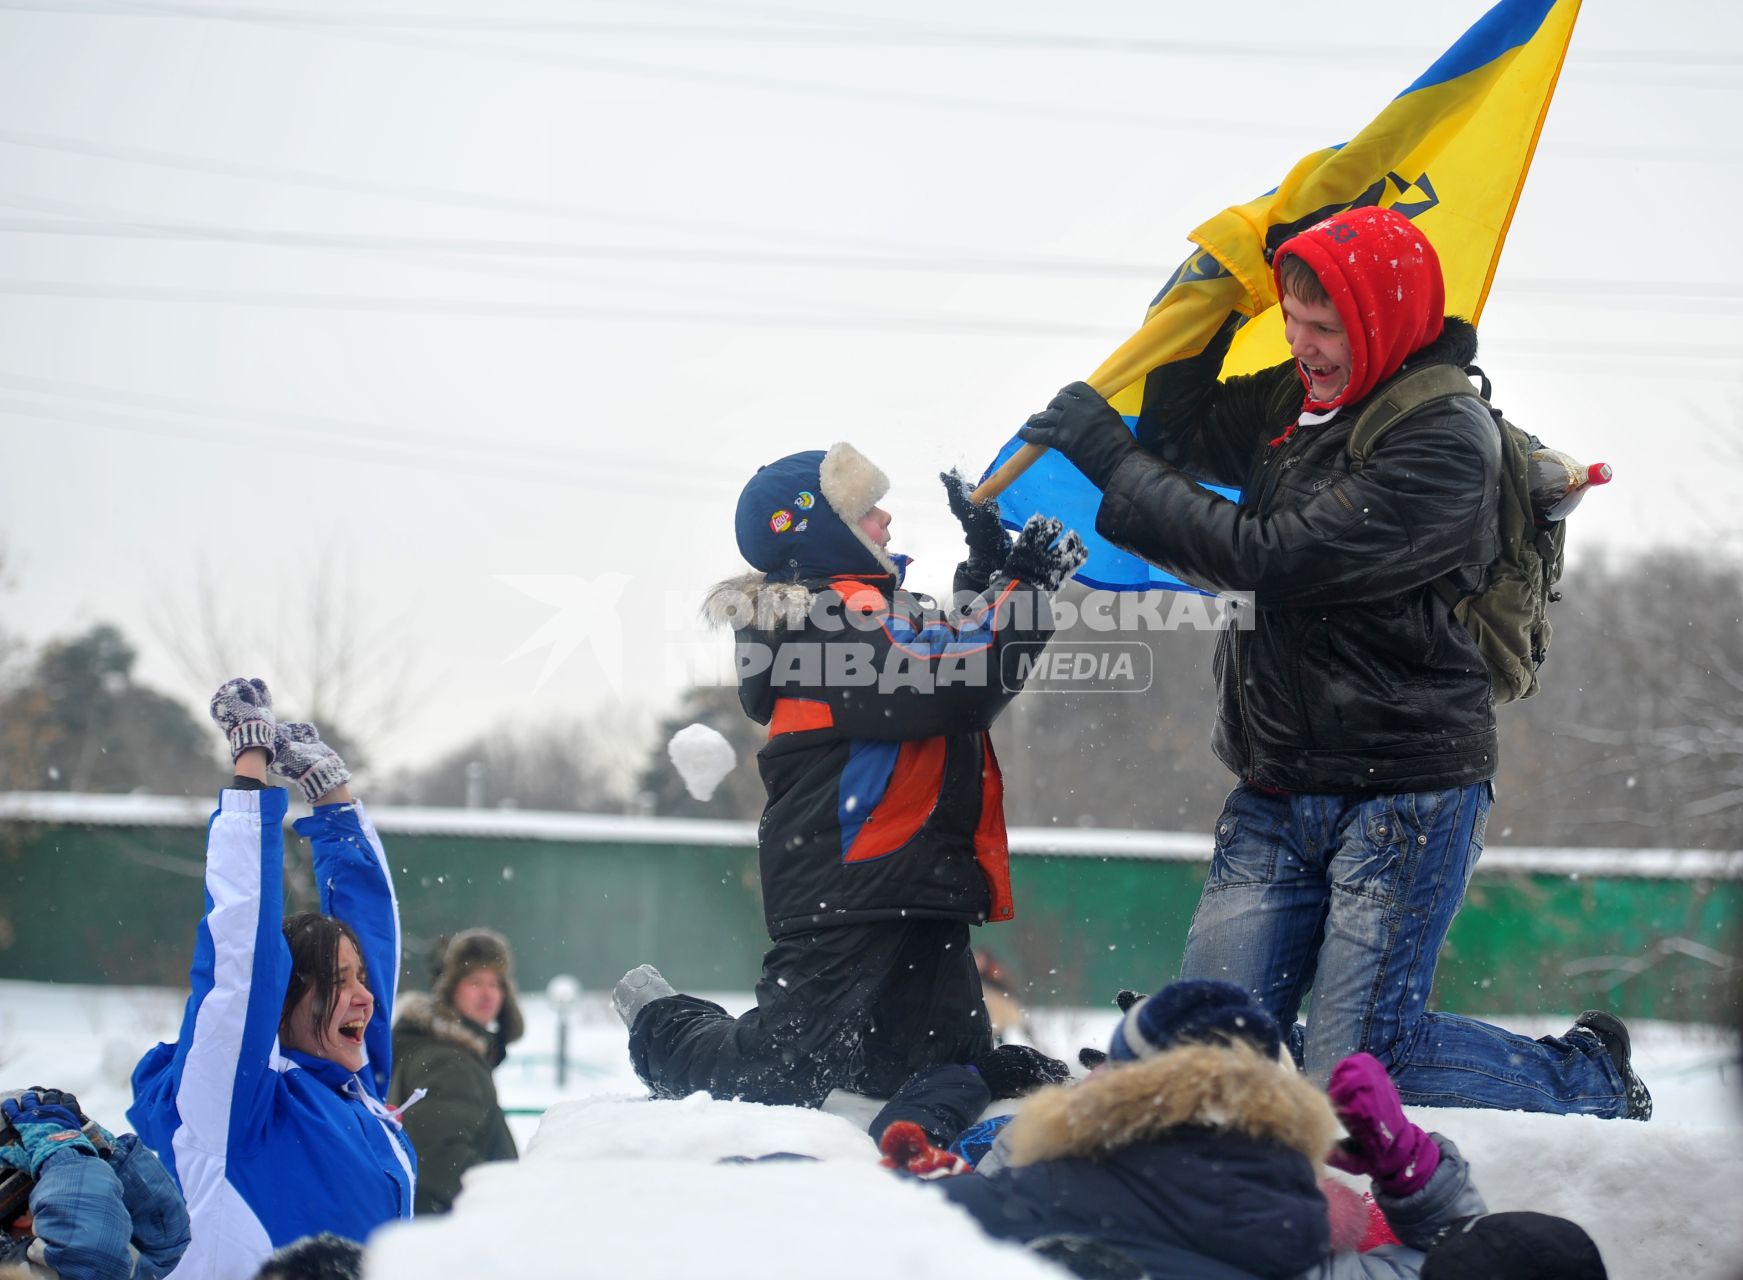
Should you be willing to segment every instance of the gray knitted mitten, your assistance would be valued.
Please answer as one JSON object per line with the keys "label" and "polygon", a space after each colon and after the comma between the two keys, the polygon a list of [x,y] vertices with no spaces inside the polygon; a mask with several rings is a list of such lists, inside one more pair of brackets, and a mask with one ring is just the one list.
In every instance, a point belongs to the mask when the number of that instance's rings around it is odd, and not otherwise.
{"label": "gray knitted mitten", "polygon": [[222,685],[213,696],[209,709],[210,717],[225,731],[231,750],[233,763],[245,751],[252,748],[264,748],[270,758],[274,753],[274,735],[275,725],[270,692],[266,684],[257,678],[235,678]]}
{"label": "gray knitted mitten", "polygon": [[276,758],[272,766],[272,772],[296,784],[307,801],[311,804],[340,785],[350,780],[351,774],[339,755],[321,740],[315,726],[304,721],[278,725],[274,740]]}

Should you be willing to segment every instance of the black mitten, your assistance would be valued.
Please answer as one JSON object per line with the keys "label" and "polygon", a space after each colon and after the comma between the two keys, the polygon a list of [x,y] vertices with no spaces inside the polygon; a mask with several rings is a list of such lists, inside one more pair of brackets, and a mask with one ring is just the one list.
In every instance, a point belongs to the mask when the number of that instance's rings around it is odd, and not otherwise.
{"label": "black mitten", "polygon": [[1031,516],[1011,548],[1004,569],[1009,577],[1030,582],[1048,591],[1056,591],[1062,582],[1084,563],[1088,553],[1075,531],[1067,531],[1061,536],[1062,525],[1059,520],[1037,514]]}
{"label": "black mitten", "polygon": [[1000,507],[995,499],[982,504],[974,502],[971,497],[972,488],[957,468],[939,475],[945,487],[951,512],[962,527],[969,553],[966,565],[970,573],[984,580],[1003,567],[1009,554],[1011,539],[1002,525]]}
{"label": "black mitten", "polygon": [[1033,415],[1017,433],[1024,441],[1059,451],[1099,489],[1103,489],[1119,465],[1138,447],[1122,416],[1102,396],[1086,383],[1075,382],[1062,389],[1042,412]]}
{"label": "black mitten", "polygon": [[1030,1046],[1011,1044],[1001,1046],[975,1064],[995,1100],[1014,1098],[1046,1085],[1064,1083],[1070,1080],[1071,1072],[1068,1063],[1048,1057]]}

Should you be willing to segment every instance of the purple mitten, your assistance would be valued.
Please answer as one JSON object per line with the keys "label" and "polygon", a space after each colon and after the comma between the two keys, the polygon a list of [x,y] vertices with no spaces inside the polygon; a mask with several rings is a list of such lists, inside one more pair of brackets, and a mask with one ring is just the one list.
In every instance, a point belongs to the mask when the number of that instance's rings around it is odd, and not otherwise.
{"label": "purple mitten", "polygon": [[304,797],[311,804],[350,779],[351,774],[338,754],[320,739],[318,732],[312,724],[300,722],[277,725],[274,741],[276,756],[271,771],[296,783]]}
{"label": "purple mitten", "polygon": [[231,748],[233,763],[245,751],[252,748],[263,748],[270,758],[274,753],[274,732],[275,724],[270,693],[266,684],[257,678],[237,678],[226,682],[214,694],[209,707],[210,716],[225,732]]}
{"label": "purple mitten", "polygon": [[1326,1162],[1347,1173],[1371,1176],[1379,1190],[1393,1197],[1408,1196],[1424,1187],[1437,1169],[1441,1152],[1431,1135],[1405,1117],[1399,1095],[1384,1066],[1370,1054],[1358,1053],[1343,1059],[1332,1071],[1327,1092],[1348,1137],[1335,1145]]}

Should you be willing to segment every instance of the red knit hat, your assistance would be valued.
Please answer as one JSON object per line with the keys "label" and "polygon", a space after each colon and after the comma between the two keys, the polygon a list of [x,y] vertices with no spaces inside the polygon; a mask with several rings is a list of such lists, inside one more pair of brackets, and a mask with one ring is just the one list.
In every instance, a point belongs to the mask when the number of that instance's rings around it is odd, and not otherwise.
{"label": "red knit hat", "polygon": [[1300,375],[1308,390],[1307,410],[1321,410],[1359,401],[1400,367],[1408,356],[1439,337],[1444,324],[1445,288],[1438,256],[1425,235],[1403,216],[1390,209],[1366,206],[1335,214],[1282,243],[1274,256],[1273,267],[1279,298],[1284,293],[1280,268],[1286,256],[1299,257],[1317,276],[1338,311],[1350,343],[1351,373],[1343,392],[1328,402],[1314,402],[1305,372]]}

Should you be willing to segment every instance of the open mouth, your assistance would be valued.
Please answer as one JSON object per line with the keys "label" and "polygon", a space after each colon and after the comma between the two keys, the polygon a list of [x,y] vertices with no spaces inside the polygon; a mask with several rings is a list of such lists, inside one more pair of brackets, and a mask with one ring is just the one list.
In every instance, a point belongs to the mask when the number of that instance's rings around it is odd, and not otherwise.
{"label": "open mouth", "polygon": [[353,1020],[340,1025],[338,1033],[341,1039],[354,1044],[362,1044],[366,1020]]}

